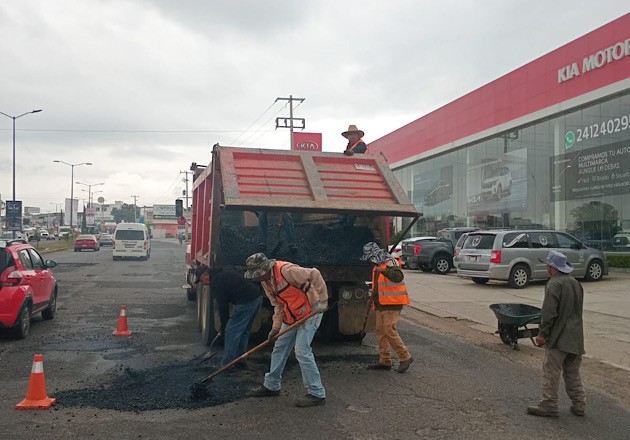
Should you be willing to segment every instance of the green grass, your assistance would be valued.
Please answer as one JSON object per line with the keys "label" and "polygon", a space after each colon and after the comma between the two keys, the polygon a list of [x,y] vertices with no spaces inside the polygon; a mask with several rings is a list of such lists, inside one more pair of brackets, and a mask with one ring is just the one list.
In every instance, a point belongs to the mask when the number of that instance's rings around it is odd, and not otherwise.
{"label": "green grass", "polygon": [[74,241],[67,239],[58,240],[50,241],[47,240],[38,242],[33,240],[29,242],[33,247],[37,249],[39,253],[44,254],[63,250],[72,249],[74,245]]}

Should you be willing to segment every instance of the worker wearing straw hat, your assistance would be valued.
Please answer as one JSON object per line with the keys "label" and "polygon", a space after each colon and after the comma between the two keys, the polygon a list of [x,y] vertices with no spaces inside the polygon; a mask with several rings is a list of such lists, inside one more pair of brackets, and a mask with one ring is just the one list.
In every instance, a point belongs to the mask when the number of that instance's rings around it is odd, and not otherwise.
{"label": "worker wearing straw hat", "polygon": [[344,153],[345,154],[350,156],[354,154],[368,154],[368,149],[366,143],[361,139],[364,135],[363,131],[358,129],[356,125],[350,125],[347,131],[340,134],[348,140],[348,144]]}

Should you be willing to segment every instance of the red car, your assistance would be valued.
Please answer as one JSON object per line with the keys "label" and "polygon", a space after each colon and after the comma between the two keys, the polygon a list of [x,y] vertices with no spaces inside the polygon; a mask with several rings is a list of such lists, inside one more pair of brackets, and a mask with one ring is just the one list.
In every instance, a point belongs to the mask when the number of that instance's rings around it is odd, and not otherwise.
{"label": "red car", "polygon": [[100,247],[99,242],[95,235],[89,234],[79,235],[76,240],[74,244],[74,252],[80,251],[84,249],[91,249],[95,251],[99,251]]}
{"label": "red car", "polygon": [[56,281],[50,269],[58,264],[52,260],[44,260],[38,252],[24,240],[0,240],[0,328],[10,328],[14,336],[21,339],[29,334],[31,317],[41,312],[43,319],[49,320],[54,318],[56,310],[57,286]]}

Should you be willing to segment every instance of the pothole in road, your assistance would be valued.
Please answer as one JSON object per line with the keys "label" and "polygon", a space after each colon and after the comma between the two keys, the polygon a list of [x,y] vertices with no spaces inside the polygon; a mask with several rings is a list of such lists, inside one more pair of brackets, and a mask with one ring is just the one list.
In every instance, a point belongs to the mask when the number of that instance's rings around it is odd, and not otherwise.
{"label": "pothole in road", "polygon": [[[107,381],[92,388],[56,392],[54,396],[57,400],[56,408],[69,407],[88,407],[136,412],[169,409],[195,409],[216,406],[245,399],[248,390],[260,384],[269,367],[269,355],[261,358],[248,358],[248,369],[231,368],[202,385],[201,380],[218,368],[218,359],[213,367],[211,363],[201,364],[197,358],[182,364],[161,366],[146,370],[136,370],[122,366],[110,375]],[[364,366],[377,360],[377,354],[365,355],[340,356],[332,355],[315,357],[325,381],[326,375],[335,374],[367,374]],[[285,381],[290,371],[294,377],[287,380],[300,380],[299,366],[295,358],[290,358],[284,371]]]}
{"label": "pothole in road", "polygon": [[78,262],[67,263],[62,263],[58,262],[54,269],[55,272],[60,271],[69,271],[73,269],[84,267],[93,266],[97,264],[98,263]]}

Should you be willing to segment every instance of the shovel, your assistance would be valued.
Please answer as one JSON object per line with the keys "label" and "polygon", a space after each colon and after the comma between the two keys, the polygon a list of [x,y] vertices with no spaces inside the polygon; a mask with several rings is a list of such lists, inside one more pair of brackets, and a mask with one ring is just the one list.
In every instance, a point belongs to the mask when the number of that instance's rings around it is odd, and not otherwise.
{"label": "shovel", "polygon": [[[272,342],[272,339],[267,339],[267,340],[243,354],[226,365],[222,367],[205,378],[200,383],[204,383],[209,380],[221,373],[252,354]],[[292,330],[296,327],[302,324],[307,320],[319,313],[319,311],[313,311],[305,317],[297,321],[276,335],[273,340],[277,339],[284,334]]]}
{"label": "shovel", "polygon": [[192,359],[191,362],[196,362],[200,364],[201,364],[207,361],[213,357],[216,353],[217,352],[212,352],[213,347],[217,340],[222,336],[222,332],[219,332],[214,338],[211,343],[208,352],[207,352]]}

